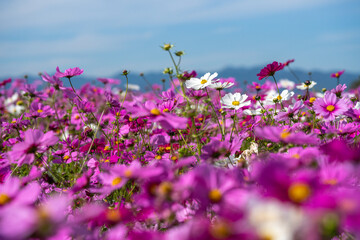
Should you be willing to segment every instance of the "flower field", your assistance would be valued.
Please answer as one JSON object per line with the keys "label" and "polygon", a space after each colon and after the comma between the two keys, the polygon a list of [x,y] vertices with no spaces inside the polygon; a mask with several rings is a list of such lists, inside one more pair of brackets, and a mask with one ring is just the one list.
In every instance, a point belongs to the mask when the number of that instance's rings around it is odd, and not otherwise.
{"label": "flower field", "polygon": [[[150,92],[143,93],[129,88],[132,73],[124,70],[122,79],[98,78],[103,87],[87,84],[76,90],[72,84],[85,70],[76,67],[64,70],[57,67],[54,76],[42,72],[43,87],[27,83],[25,79],[6,79],[0,83],[1,116],[0,195],[0,239],[165,239],[177,240],[204,239],[262,239],[267,240],[316,239],[360,239],[360,233],[360,148],[359,144],[360,122],[359,90],[348,90],[341,80],[342,70],[328,77],[337,87],[315,92],[316,79],[300,79],[295,75],[293,81],[276,79],[277,71],[292,71],[289,67],[295,61],[273,62],[264,67],[250,84],[241,86],[232,78],[223,78],[216,73],[208,73],[199,77],[195,71],[182,71],[180,67],[182,52],[172,53],[172,45],[166,43],[162,48],[171,58],[174,67],[163,70],[170,84],[169,90],[156,85]],[[120,81],[128,87],[117,91]],[[64,82],[69,83],[71,87],[65,87]]]}

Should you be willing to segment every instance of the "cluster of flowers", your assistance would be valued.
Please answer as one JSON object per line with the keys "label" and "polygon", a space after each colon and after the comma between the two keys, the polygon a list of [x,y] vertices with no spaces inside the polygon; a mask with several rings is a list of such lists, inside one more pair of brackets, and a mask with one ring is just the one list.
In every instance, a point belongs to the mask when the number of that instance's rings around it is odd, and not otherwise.
{"label": "cluster of flowers", "polygon": [[[71,80],[84,72],[78,68],[68,69],[63,73],[58,68],[55,75],[41,74],[47,85],[39,91],[36,84],[28,85],[24,79],[6,80],[0,84],[1,131],[0,180],[0,239],[165,239],[189,240],[194,239],[360,239],[360,195],[359,176],[360,149],[359,145],[360,109],[358,90],[345,92],[346,86],[339,84],[334,90],[315,92],[312,87],[317,83],[308,80],[297,86],[299,95],[294,94],[295,83],[288,80],[276,81],[275,73],[288,65],[292,60],[285,63],[273,62],[259,72],[259,80],[271,77],[275,81],[255,82],[247,86],[247,95],[243,93],[233,78],[224,79],[209,73],[197,79],[196,72],[181,72],[175,64],[177,75],[173,78],[173,70],[167,69],[172,84],[169,90],[154,88],[152,92],[144,93],[128,90],[113,90],[120,80],[101,78],[104,88],[87,84],[78,89],[64,87],[62,80]],[[124,79],[128,80],[129,72],[123,71]],[[338,79],[343,71],[333,75]]]}

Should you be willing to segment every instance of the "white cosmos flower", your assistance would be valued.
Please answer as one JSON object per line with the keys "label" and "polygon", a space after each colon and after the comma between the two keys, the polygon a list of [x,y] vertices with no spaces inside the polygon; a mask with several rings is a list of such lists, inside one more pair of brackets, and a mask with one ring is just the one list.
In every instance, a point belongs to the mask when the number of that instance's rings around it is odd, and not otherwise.
{"label": "white cosmos flower", "polygon": [[256,115],[260,115],[261,113],[261,108],[257,108],[259,109],[246,109],[242,112],[246,115],[254,115],[252,116]]}
{"label": "white cosmos flower", "polygon": [[291,90],[294,89],[295,85],[296,84],[292,81],[288,79],[283,79],[279,80],[279,85],[284,88]]}
{"label": "white cosmos flower", "polygon": [[266,200],[254,198],[250,199],[247,207],[248,215],[247,217],[251,225],[255,228],[255,232],[257,233],[260,238],[265,238],[283,240],[289,240],[294,239],[295,235],[301,228],[305,223],[306,220],[303,212],[296,208],[291,205],[283,203],[273,200]]}
{"label": "white cosmos flower", "polygon": [[354,109],[359,110],[360,108],[360,102],[357,102],[355,106],[354,105]]}
{"label": "white cosmos flower", "polygon": [[209,72],[200,78],[192,78],[186,81],[185,84],[187,88],[191,88],[197,90],[202,89],[212,84],[213,83],[212,80],[218,76],[218,73],[214,72],[211,76]]}
{"label": "white cosmos flower", "polygon": [[270,105],[274,104],[274,100],[285,101],[290,99],[294,94],[294,92],[290,92],[287,90],[283,90],[280,95],[279,97],[279,95],[276,91],[272,90],[273,91],[269,91],[264,104],[266,105]]}
{"label": "white cosmos flower", "polygon": [[244,101],[249,97],[245,94],[241,95],[240,93],[234,93],[236,94],[229,93],[222,97],[221,102],[223,108],[233,108],[236,110],[240,109],[241,107],[250,105],[250,101]]}
{"label": "white cosmos flower", "polygon": [[209,86],[209,87],[214,89],[219,90],[223,89],[228,88],[234,85],[234,83],[230,82],[222,82],[218,81],[216,82],[215,82],[210,85]]}
{"label": "white cosmos flower", "polygon": [[306,90],[308,88],[310,89],[314,87],[317,83],[314,81],[310,81],[310,85],[307,85],[304,83],[300,85],[296,86],[296,88],[302,90]]}

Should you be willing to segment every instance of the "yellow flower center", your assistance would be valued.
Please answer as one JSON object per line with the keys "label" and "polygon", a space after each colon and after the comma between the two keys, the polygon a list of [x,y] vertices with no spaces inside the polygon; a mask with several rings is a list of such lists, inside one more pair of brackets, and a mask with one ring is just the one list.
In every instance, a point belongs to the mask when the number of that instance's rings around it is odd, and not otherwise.
{"label": "yellow flower center", "polygon": [[279,94],[277,97],[277,101],[278,99],[280,101],[282,98]]}
{"label": "yellow flower center", "polygon": [[335,73],[335,76],[338,77],[339,77],[339,73]]}
{"label": "yellow flower center", "polygon": [[0,205],[3,205],[9,202],[10,201],[10,197],[6,194],[2,193],[0,195]]}
{"label": "yellow flower center", "polygon": [[38,113],[42,113],[44,111],[42,109],[38,109],[37,111]]}
{"label": "yellow flower center", "polygon": [[167,108],[163,109],[163,112],[169,112],[169,110],[170,109]]}
{"label": "yellow flower center", "polygon": [[300,157],[300,155],[296,153],[297,154],[293,154],[292,157],[296,159],[299,159]]}
{"label": "yellow flower center", "polygon": [[168,151],[172,150],[171,149],[170,145],[169,147],[168,145],[165,149]]}
{"label": "yellow flower center", "polygon": [[155,159],[160,160],[162,158],[161,155],[157,155],[156,154]]}
{"label": "yellow flower center", "polygon": [[334,111],[335,107],[333,105],[329,105],[325,108],[330,112]]}
{"label": "yellow flower center", "polygon": [[292,200],[294,202],[299,203],[303,202],[309,197],[311,193],[311,189],[310,188],[307,184],[303,183],[293,183],[288,190],[288,195],[291,201]]}
{"label": "yellow flower center", "polygon": [[77,120],[81,118],[80,117],[77,113],[77,115],[75,115],[75,119]]}
{"label": "yellow flower center", "polygon": [[176,161],[178,159],[177,156],[173,156],[172,155],[171,160]]}
{"label": "yellow flower center", "polygon": [[65,155],[63,158],[65,160],[67,160],[71,157],[69,155]]}
{"label": "yellow flower center", "polygon": [[152,109],[151,110],[150,112],[152,112],[150,113],[157,116],[161,114],[160,110],[156,108]]}
{"label": "yellow flower center", "polygon": [[315,97],[311,97],[309,100],[310,103],[312,103],[317,99]]}
{"label": "yellow flower center", "polygon": [[201,84],[203,84],[207,83],[207,80],[203,79],[201,80]]}
{"label": "yellow flower center", "polygon": [[241,105],[240,104],[240,102],[238,101],[234,101],[233,100],[232,105],[237,106]]}
{"label": "yellow flower center", "polygon": [[113,179],[112,184],[114,186],[115,186],[121,183],[122,179],[119,177],[117,177]]}
{"label": "yellow flower center", "polygon": [[166,181],[164,182],[163,182],[159,185],[158,190],[160,194],[164,196],[169,195],[172,191],[172,186],[171,182]]}
{"label": "yellow flower center", "polygon": [[262,88],[259,86],[254,87],[257,89],[258,89]]}
{"label": "yellow flower center", "polygon": [[[11,121],[11,123],[16,123],[16,120],[12,120],[14,121]],[[359,115],[359,117],[360,117],[360,116]]]}
{"label": "yellow flower center", "polygon": [[104,149],[105,151],[110,150],[110,146],[105,146]]}
{"label": "yellow flower center", "polygon": [[24,101],[20,100],[16,102],[16,105],[22,105],[24,103],[22,102]]}
{"label": "yellow flower center", "polygon": [[113,222],[116,222],[120,221],[121,217],[120,212],[118,210],[114,209],[111,209],[107,211],[106,216],[107,219]]}
{"label": "yellow flower center", "polygon": [[221,192],[217,189],[213,189],[209,192],[208,196],[211,202],[213,203],[217,203],[221,201],[222,197],[222,196]]}
{"label": "yellow flower center", "polygon": [[216,239],[226,239],[230,236],[231,232],[231,230],[229,226],[226,222],[222,221],[218,221],[213,225],[211,226],[210,231],[211,235]]}
{"label": "yellow flower center", "polygon": [[290,133],[291,132],[285,130],[280,134],[280,138],[284,140],[289,137]]}
{"label": "yellow flower center", "polygon": [[125,177],[130,178],[132,175],[132,171],[130,169],[126,169],[128,170],[125,170],[124,175]]}

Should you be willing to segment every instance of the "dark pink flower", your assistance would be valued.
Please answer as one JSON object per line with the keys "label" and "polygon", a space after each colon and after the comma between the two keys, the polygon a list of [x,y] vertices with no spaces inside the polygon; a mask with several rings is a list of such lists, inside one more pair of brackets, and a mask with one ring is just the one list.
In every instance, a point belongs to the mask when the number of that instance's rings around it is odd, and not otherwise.
{"label": "dark pink flower", "polygon": [[330,76],[333,78],[338,78],[346,71],[344,70],[334,73],[333,72]]}
{"label": "dark pink flower", "polygon": [[64,73],[60,72],[59,67],[57,67],[56,70],[55,76],[59,78],[65,77],[68,78],[72,78],[70,77],[81,75],[83,73],[83,69],[78,68],[78,67],[66,69]]}
{"label": "dark pink flower", "polygon": [[266,77],[272,76],[276,73],[275,72],[282,70],[285,66],[284,64],[274,61],[272,64],[268,64],[267,66],[260,70],[262,71],[256,75],[260,78],[258,79],[261,80],[264,78],[268,78]]}

